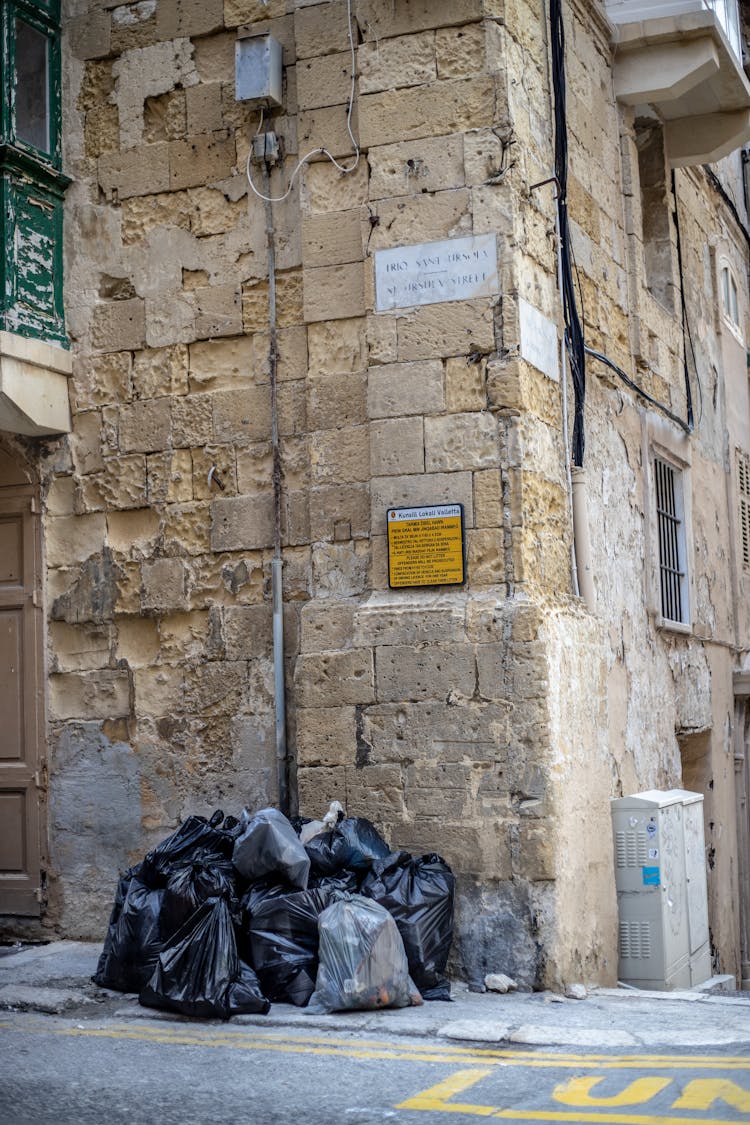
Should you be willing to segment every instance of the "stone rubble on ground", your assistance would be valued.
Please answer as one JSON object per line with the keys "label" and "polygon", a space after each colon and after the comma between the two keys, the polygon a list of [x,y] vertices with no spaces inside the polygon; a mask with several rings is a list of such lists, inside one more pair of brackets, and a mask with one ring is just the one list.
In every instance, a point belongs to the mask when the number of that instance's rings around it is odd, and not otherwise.
{"label": "stone rubble on ground", "polygon": [[494,973],[485,975],[484,982],[485,988],[489,991],[501,993],[506,993],[517,989],[517,983],[510,977],[503,973]]}

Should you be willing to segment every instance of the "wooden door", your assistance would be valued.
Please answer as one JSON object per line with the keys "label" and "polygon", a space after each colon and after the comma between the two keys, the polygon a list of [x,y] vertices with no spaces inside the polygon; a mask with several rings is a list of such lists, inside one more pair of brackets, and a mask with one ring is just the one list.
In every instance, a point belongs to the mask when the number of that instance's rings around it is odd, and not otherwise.
{"label": "wooden door", "polygon": [[40,916],[43,893],[42,856],[42,807],[46,785],[45,766],[42,752],[41,627],[38,588],[40,564],[38,517],[32,485],[8,483],[6,458],[0,456],[0,915]]}
{"label": "wooden door", "polygon": [[750,672],[739,672],[734,674],[735,708],[735,749],[734,753],[737,826],[737,862],[739,893],[740,949],[740,989],[750,990],[750,745]]}

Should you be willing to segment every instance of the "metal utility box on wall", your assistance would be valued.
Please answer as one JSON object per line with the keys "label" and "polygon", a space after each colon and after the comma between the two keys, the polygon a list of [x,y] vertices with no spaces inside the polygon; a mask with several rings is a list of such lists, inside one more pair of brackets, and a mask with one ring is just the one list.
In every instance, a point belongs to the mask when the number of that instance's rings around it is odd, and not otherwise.
{"label": "metal utility box on wall", "polygon": [[637,987],[659,990],[693,987],[711,977],[702,794],[677,789],[666,791],[651,790],[611,801],[619,920],[619,980]]}
{"label": "metal utility box on wall", "polygon": [[235,45],[235,96],[237,101],[252,102],[265,107],[279,107],[283,104],[282,89],[282,46],[274,37],[268,34],[239,37]]}

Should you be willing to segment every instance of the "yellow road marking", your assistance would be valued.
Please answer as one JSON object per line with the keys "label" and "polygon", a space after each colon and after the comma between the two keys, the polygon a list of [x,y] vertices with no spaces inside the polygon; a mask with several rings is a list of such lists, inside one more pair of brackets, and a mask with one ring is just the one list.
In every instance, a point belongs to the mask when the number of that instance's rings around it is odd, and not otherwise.
{"label": "yellow road marking", "polygon": [[555,1087],[552,1094],[553,1098],[563,1104],[579,1107],[611,1107],[644,1104],[650,1101],[671,1084],[672,1079],[645,1077],[637,1078],[618,1094],[607,1097],[596,1097],[591,1095],[592,1088],[604,1080],[598,1076],[586,1076],[571,1079]]}
{"label": "yellow road marking", "polygon": [[399,1104],[395,1108],[426,1112],[445,1112],[518,1121],[563,1122],[573,1125],[728,1125],[727,1120],[688,1118],[683,1117],[581,1112],[533,1110],[527,1110],[447,1101],[452,1097],[463,1092],[493,1073],[492,1068],[462,1070]]}
{"label": "yellow road marking", "polygon": [[586,1112],[532,1111],[509,1109],[499,1109],[494,1113],[494,1117],[514,1120],[550,1122],[566,1122],[570,1125],[733,1125],[728,1119],[689,1118],[666,1115],[657,1115],[603,1114]]}
{"label": "yellow road marking", "polygon": [[399,1104],[394,1108],[434,1112],[456,1112],[480,1116],[495,1116],[497,1107],[451,1102],[446,1100],[460,1093],[492,1074],[492,1069],[466,1069],[457,1072],[449,1077]]}
{"label": "yellow road marking", "polygon": [[[441,1063],[479,1064],[459,1071],[395,1107],[417,1111],[444,1112],[521,1121],[558,1122],[581,1125],[728,1125],[723,1120],[581,1111],[584,1106],[617,1106],[641,1104],[662,1092],[670,1082],[660,1078],[638,1078],[622,1094],[597,1100],[589,1094],[602,1077],[577,1077],[555,1087],[551,1097],[576,1107],[576,1112],[557,1110],[524,1110],[449,1101],[501,1067],[628,1069],[750,1069],[749,1058],[710,1056],[625,1055],[621,1056],[565,1054],[445,1046],[426,1047],[411,1043],[306,1035],[290,1035],[260,1028],[249,1031],[238,1028],[165,1023],[150,1025],[124,1024],[105,1026],[57,1026],[45,1020],[35,1023],[25,1020],[17,1022],[0,1020],[0,1029],[77,1037],[133,1040],[163,1045],[206,1046],[359,1059]],[[743,1113],[750,1113],[750,1092],[727,1079],[691,1079],[671,1108],[704,1110],[720,1099]]]}
{"label": "yellow road marking", "polygon": [[427,1046],[401,1042],[313,1035],[294,1035],[257,1028],[249,1029],[215,1025],[209,1027],[175,1023],[143,1024],[116,1024],[105,1027],[67,1026],[52,1026],[46,1021],[19,1024],[0,1020],[0,1028],[79,1037],[120,1038],[178,1045],[227,1047],[356,1057],[503,1066],[554,1068],[637,1069],[641,1070],[694,1068],[709,1069],[750,1069],[750,1058],[712,1056],[618,1055],[555,1053],[548,1051],[520,1051],[509,1049],[471,1048],[438,1044]]}
{"label": "yellow road marking", "polygon": [[703,1110],[711,1108],[714,1101],[722,1100],[729,1105],[746,1114],[750,1114],[750,1092],[728,1080],[716,1079],[694,1079],[688,1083],[679,1099],[674,1104],[674,1108]]}

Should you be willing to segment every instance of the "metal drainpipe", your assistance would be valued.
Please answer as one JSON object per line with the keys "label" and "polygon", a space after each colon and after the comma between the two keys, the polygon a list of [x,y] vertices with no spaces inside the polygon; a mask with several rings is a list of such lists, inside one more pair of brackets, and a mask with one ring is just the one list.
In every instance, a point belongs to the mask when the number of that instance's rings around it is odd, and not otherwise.
{"label": "metal drainpipe", "polygon": [[[275,712],[275,736],[279,809],[288,816],[290,809],[289,786],[289,769],[286,730],[286,714],[284,661],[283,585],[281,543],[281,463],[279,443],[277,389],[277,367],[278,359],[276,325],[275,250],[272,204],[267,199],[265,204],[269,290],[269,369],[271,400],[272,473],[274,509],[274,551],[272,566],[273,644]],[[268,160],[263,160],[264,196],[270,196],[270,176]]]}
{"label": "metal drainpipe", "polygon": [[592,566],[586,476],[585,468],[573,466],[571,470],[573,534],[577,577],[580,595],[584,600],[588,609],[593,613],[596,608],[596,601]]}
{"label": "metal drainpipe", "polygon": [[[571,566],[574,594],[582,597],[591,613],[595,611],[596,601],[592,567],[586,477],[586,472],[583,467],[571,465],[569,438],[567,390],[567,350],[564,337],[561,346],[561,380],[563,439],[565,450],[565,467],[572,522]],[[563,291],[561,238],[556,178],[551,178],[556,185],[555,202],[555,227],[556,231],[558,286],[561,296]]]}
{"label": "metal drainpipe", "polygon": [[[560,348],[562,415],[562,422],[566,480],[573,530],[573,540],[570,551],[573,591],[576,596],[580,596],[580,591],[576,547],[575,510],[574,504],[569,436],[567,385],[567,351],[564,332]],[[555,183],[555,196],[554,194],[558,292],[562,301],[563,285],[563,273],[560,222],[558,200],[559,189],[556,177],[552,176],[547,182]]]}

